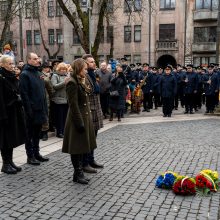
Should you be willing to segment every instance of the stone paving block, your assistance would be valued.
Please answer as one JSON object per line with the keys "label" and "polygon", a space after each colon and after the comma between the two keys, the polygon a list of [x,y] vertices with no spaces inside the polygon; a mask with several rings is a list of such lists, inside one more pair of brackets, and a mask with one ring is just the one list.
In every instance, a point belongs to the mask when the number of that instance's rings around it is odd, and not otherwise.
{"label": "stone paving block", "polygon": [[[0,219],[4,216],[8,220],[13,213],[19,213],[24,216],[28,219],[34,218],[43,219],[87,219],[91,218],[96,219],[132,219],[147,216],[146,220],[165,218],[176,219],[196,217],[196,219],[209,217],[218,218],[220,197],[219,193],[213,194],[209,197],[202,198],[195,196],[184,197],[175,195],[172,191],[155,188],[155,180],[160,173],[170,169],[185,175],[193,176],[202,169],[209,168],[217,169],[220,165],[219,154],[220,150],[219,123],[216,119],[205,119],[207,120],[172,122],[145,124],[123,125],[117,126],[98,135],[96,155],[97,160],[104,162],[105,168],[94,175],[87,175],[92,179],[86,187],[72,182],[72,168],[68,154],[62,154],[60,150],[50,154],[50,161],[37,167],[32,167],[26,164],[22,172],[15,176],[0,175]],[[207,137],[207,131],[212,131]]]}

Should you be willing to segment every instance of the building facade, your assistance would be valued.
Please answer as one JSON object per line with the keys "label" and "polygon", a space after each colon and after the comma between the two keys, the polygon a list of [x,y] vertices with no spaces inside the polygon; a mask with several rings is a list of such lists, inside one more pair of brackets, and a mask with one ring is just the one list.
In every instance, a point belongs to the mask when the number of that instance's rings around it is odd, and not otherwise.
{"label": "building facade", "polygon": [[[142,63],[146,62],[152,65],[163,66],[169,63],[171,65],[192,63],[195,65],[214,63],[216,62],[216,47],[217,35],[218,13],[218,0],[136,0],[132,1],[116,0],[109,0],[108,17],[104,22],[104,33],[102,36],[98,53],[100,61],[111,59],[110,50],[113,52],[113,58],[127,57],[129,63]],[[70,62],[74,59],[82,56],[84,52],[77,35],[74,30],[73,26],[63,14],[56,0],[26,0],[21,16],[22,26],[17,17],[11,25],[10,34],[12,31],[12,41],[16,46],[16,50],[17,60],[22,59],[20,51],[23,50],[23,58],[29,51],[35,51],[45,60],[49,58],[56,58]],[[92,12],[91,21],[91,43],[94,41],[98,17],[95,7]],[[82,10],[87,10],[87,0],[82,0]],[[36,10],[40,10],[39,17],[36,16],[37,12]],[[22,31],[20,31],[18,27],[22,27]],[[129,7],[126,2],[130,3]]]}

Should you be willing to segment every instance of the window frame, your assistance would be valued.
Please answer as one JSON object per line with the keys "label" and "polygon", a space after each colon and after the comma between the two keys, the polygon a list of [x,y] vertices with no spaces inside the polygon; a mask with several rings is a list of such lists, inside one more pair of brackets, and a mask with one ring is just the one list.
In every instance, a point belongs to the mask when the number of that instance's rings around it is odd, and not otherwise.
{"label": "window frame", "polygon": [[[124,26],[124,42],[127,43],[131,43],[132,41],[132,26],[131,25],[128,25]],[[130,39],[131,40],[125,40],[128,38],[125,36],[129,36],[125,33],[129,33]],[[130,30],[126,30],[126,28],[130,28]]]}
{"label": "window frame", "polygon": [[[54,29],[48,29],[48,44],[50,45],[54,45],[55,43],[55,33]],[[53,38],[53,41],[50,39]]]}
{"label": "window frame", "polygon": [[[34,30],[34,45],[40,45],[41,43],[41,35],[40,30]],[[39,36],[39,42],[37,42],[37,40],[36,36]]]}
{"label": "window frame", "polygon": [[112,25],[110,25],[106,27],[107,35],[106,39],[106,43],[111,43],[111,41],[114,37],[114,29]]}
{"label": "window frame", "polygon": [[26,30],[26,45],[29,46],[33,44],[32,34],[32,30]]}
{"label": "window frame", "polygon": [[[48,17],[54,17],[55,15],[54,5],[54,1],[53,0],[49,0],[47,3],[48,15]],[[49,4],[52,3],[51,5]]]}
{"label": "window frame", "polygon": [[[142,36],[141,37],[142,28],[141,30],[141,25],[134,25],[134,42],[141,42]],[[137,37],[136,34],[139,33],[140,33],[140,39],[139,40],[135,38]],[[140,28],[138,31],[137,28]]]}
{"label": "window frame", "polygon": [[[176,0],[160,0],[160,10],[175,10],[176,6]],[[174,1],[174,7],[172,7],[172,1]],[[167,6],[168,4],[166,3],[169,3],[169,6]],[[161,6],[162,4],[163,6],[164,7]]]}
{"label": "window frame", "polygon": [[72,34],[73,38],[73,45],[80,45],[81,43],[79,38],[74,28],[72,30],[73,36]]}
{"label": "window frame", "polygon": [[[159,24],[159,41],[171,41],[175,40],[176,32],[175,34],[176,30],[175,23],[171,23],[171,24],[163,24]],[[165,36],[162,37],[162,35],[161,31],[162,31],[164,30],[168,30],[168,33],[171,35],[167,38],[163,37]],[[168,25],[166,26],[170,25],[170,27],[172,26],[171,25],[173,26],[173,28],[169,28],[165,28],[165,25]],[[174,34],[172,39],[171,33],[175,33]],[[161,27],[164,26],[164,28]],[[165,33],[164,31],[163,35]],[[173,32],[171,31],[174,30]]]}
{"label": "window frame", "polygon": [[56,42],[59,46],[60,43],[62,46],[63,42],[63,30],[61,29],[56,29]]}

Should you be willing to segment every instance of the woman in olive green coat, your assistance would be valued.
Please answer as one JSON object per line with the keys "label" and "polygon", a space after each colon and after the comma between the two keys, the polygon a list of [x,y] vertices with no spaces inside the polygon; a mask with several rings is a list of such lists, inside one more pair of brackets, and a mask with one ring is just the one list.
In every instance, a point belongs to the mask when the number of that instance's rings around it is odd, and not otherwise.
{"label": "woman in olive green coat", "polygon": [[91,91],[91,88],[87,87],[85,83],[85,75],[87,71],[87,65],[84,60],[80,58],[73,61],[72,66],[73,71],[70,79],[66,86],[67,97],[68,101],[69,108],[66,121],[64,135],[63,145],[62,152],[71,154],[71,160],[74,168],[74,172],[73,181],[84,184],[88,184],[88,179],[84,175],[82,169],[82,155],[90,152],[96,148],[96,140],[93,126],[92,122],[91,113],[89,106],[88,99],[88,95]]}

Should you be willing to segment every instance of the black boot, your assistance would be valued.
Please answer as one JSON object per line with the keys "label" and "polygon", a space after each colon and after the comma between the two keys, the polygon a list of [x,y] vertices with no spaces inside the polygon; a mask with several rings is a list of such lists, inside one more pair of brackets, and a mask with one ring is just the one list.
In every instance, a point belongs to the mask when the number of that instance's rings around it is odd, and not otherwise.
{"label": "black boot", "polygon": [[20,167],[15,165],[13,161],[13,149],[8,150],[10,151],[9,156],[9,162],[12,167],[18,172],[19,172],[23,169]]}
{"label": "black boot", "polygon": [[9,174],[16,174],[17,172],[17,170],[11,166],[10,161],[9,163],[10,159],[10,155],[11,151],[10,149],[3,149],[1,150],[1,154],[3,162],[3,163],[1,171],[2,172]]}
{"label": "black boot", "polygon": [[82,184],[88,184],[89,180],[90,179],[87,179],[84,175],[82,168],[82,156],[80,155],[71,155],[71,159],[74,169],[73,182],[76,182]]}

